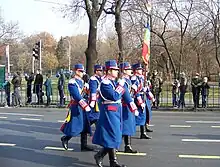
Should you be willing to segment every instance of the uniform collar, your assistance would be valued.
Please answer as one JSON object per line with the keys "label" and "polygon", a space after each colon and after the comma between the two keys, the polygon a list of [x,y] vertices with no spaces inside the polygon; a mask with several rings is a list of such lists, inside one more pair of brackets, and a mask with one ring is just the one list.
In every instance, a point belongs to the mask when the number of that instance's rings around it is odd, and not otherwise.
{"label": "uniform collar", "polygon": [[77,75],[75,75],[74,78],[82,81],[84,79],[81,78]]}
{"label": "uniform collar", "polygon": [[114,77],[110,75],[106,75],[105,79],[106,78],[110,80],[115,81],[117,79],[115,78]]}

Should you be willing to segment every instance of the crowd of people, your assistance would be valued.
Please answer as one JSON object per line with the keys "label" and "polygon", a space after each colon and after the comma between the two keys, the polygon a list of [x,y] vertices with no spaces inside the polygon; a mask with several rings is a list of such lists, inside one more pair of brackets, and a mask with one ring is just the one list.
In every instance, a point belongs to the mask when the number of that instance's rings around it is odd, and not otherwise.
{"label": "crowd of people", "polygon": [[[51,104],[52,88],[51,74],[49,73],[46,74],[46,79],[44,83],[43,80],[43,76],[40,71],[41,70],[36,70],[36,74],[32,73],[28,74],[26,73],[24,74],[24,78],[26,82],[26,97],[27,101],[25,103],[22,99],[21,93],[22,83],[22,78],[20,72],[15,72],[12,79],[7,78],[3,86],[5,94],[5,107],[13,106],[14,107],[18,107],[23,105],[26,104],[26,105],[31,104],[38,104],[40,105],[44,104],[43,97],[44,96],[46,96],[46,106],[48,106]],[[57,89],[59,93],[59,100],[58,107],[64,107],[65,105],[65,96],[64,92],[65,82],[65,78],[62,68],[56,75],[57,79],[58,77]],[[37,101],[33,103],[32,95],[36,93]],[[12,92],[14,93],[11,93],[11,87],[12,88]]]}
{"label": "crowd of people", "polygon": [[[193,97],[194,109],[198,108],[200,107],[199,103],[200,99],[200,94],[202,97],[202,108],[206,108],[207,106],[207,100],[209,93],[210,86],[208,82],[208,78],[206,77],[201,78],[199,73],[196,73],[194,77],[192,77],[191,84],[191,88]],[[176,108],[184,108],[185,106],[185,94],[187,90],[188,85],[187,84],[187,78],[184,72],[183,71],[180,75],[180,79],[175,79],[173,83],[172,84],[172,99],[173,107]]]}

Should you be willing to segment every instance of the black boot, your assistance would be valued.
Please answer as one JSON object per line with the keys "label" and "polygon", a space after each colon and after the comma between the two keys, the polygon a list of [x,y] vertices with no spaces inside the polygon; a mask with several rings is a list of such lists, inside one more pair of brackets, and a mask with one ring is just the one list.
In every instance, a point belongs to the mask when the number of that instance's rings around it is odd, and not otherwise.
{"label": "black boot", "polygon": [[145,130],[143,125],[141,125],[140,128],[141,133],[140,138],[141,139],[151,139],[151,137],[146,134],[144,130]]}
{"label": "black boot", "polygon": [[145,131],[148,132],[153,132],[153,130],[148,128],[148,125],[145,125]]}
{"label": "black boot", "polygon": [[126,153],[137,153],[138,151],[137,150],[133,150],[131,146],[131,137],[126,135],[124,137],[125,148],[124,151]]}
{"label": "black boot", "polygon": [[110,167],[127,167],[124,165],[119,165],[119,162],[118,164],[117,159],[115,149],[108,149],[109,159],[110,163]]}
{"label": "black boot", "polygon": [[88,147],[87,142],[87,133],[81,133],[81,151],[92,151],[95,149]]}
{"label": "black boot", "polygon": [[106,148],[102,148],[98,153],[94,155],[94,158],[98,167],[103,167],[102,162],[102,161],[104,157],[108,152],[108,151]]}
{"label": "black boot", "polygon": [[65,136],[61,137],[61,139],[62,145],[65,150],[68,150],[68,141],[72,138],[69,136]]}

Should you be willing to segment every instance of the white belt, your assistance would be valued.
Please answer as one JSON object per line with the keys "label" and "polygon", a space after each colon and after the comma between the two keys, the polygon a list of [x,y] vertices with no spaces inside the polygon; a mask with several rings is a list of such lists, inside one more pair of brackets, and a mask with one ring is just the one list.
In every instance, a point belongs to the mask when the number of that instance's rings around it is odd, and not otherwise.
{"label": "white belt", "polygon": [[103,101],[102,104],[120,104],[121,102],[121,100],[117,100],[119,101]]}

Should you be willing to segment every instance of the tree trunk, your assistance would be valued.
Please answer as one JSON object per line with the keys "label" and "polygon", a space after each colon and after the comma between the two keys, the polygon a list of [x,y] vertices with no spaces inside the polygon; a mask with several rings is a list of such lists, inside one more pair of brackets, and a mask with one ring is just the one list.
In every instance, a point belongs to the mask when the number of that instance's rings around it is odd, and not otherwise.
{"label": "tree trunk", "polygon": [[88,73],[90,77],[93,73],[93,66],[95,65],[97,58],[97,53],[98,55],[96,48],[97,29],[97,19],[95,18],[93,18],[91,19],[90,20],[89,32],[88,39],[88,43],[87,48],[85,52],[86,56],[86,69],[87,75]]}
{"label": "tree trunk", "polygon": [[124,54],[123,53],[124,50],[123,45],[123,36],[122,36],[123,34],[122,29],[121,14],[121,0],[119,0],[116,2],[115,15],[115,29],[117,33],[118,39],[118,44],[119,52],[118,63],[122,63],[124,58]]}

